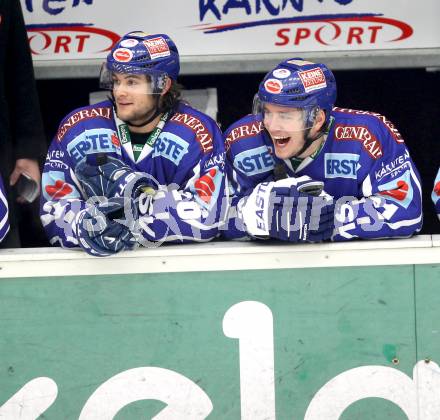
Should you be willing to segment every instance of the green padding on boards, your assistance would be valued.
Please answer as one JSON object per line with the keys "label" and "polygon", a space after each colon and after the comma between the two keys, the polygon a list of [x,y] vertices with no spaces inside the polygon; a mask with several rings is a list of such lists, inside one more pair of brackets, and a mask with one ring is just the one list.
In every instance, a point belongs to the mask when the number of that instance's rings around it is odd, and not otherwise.
{"label": "green padding on boards", "polygon": [[[366,267],[239,271],[74,277],[8,279],[0,280],[1,329],[0,346],[0,405],[33,378],[44,376],[53,379],[58,387],[58,395],[54,403],[44,413],[45,420],[77,419],[87,400],[100,385],[114,376],[130,369],[151,366],[174,371],[196,384],[206,393],[214,407],[208,419],[240,419],[240,374],[239,341],[225,336],[222,325],[225,313],[234,305],[246,301],[258,301],[270,308],[273,317],[275,374],[276,416],[278,420],[303,419],[308,406],[318,390],[334,377],[352,368],[367,365],[378,365],[397,369],[411,377],[416,357],[414,298],[414,266],[389,267]],[[387,402],[370,399],[359,402],[347,409],[342,419],[405,419],[400,409]],[[120,410],[117,419],[151,418],[165,406],[162,401],[133,402]],[[390,415],[381,415],[381,406]]]}

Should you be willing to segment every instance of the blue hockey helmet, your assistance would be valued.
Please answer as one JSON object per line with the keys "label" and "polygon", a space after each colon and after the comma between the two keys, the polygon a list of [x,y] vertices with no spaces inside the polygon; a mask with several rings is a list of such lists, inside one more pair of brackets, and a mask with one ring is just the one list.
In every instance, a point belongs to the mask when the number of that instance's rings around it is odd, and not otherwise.
{"label": "blue hockey helmet", "polygon": [[299,58],[292,58],[282,62],[267,74],[259,85],[259,89],[254,101],[253,111],[256,115],[261,112],[263,103],[268,103],[288,107],[308,110],[305,116],[306,122],[306,129],[312,125],[317,109],[321,109],[325,111],[326,117],[326,122],[328,122],[331,110],[336,100],[336,81],[334,75],[326,65],[317,63],[312,63]]}
{"label": "blue hockey helmet", "polygon": [[175,44],[168,35],[162,34],[149,35],[140,31],[134,31],[123,36],[113,47],[106,60],[101,71],[100,82],[101,87],[105,89],[111,89],[113,85],[111,74],[116,73],[143,74],[150,76],[153,86],[153,93],[160,93],[164,86],[166,77],[176,80],[180,70],[180,65],[178,49]]}

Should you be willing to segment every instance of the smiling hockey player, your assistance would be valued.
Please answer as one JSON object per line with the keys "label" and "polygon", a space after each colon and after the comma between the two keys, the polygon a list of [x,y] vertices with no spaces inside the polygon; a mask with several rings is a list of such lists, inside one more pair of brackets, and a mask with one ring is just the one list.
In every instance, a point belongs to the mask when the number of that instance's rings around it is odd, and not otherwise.
{"label": "smiling hockey player", "polygon": [[225,235],[229,238],[255,237],[274,238],[294,242],[316,242],[328,239],[340,241],[358,238],[366,239],[396,237],[407,237],[419,231],[422,223],[420,182],[418,173],[401,136],[395,127],[384,117],[376,113],[334,107],[336,96],[336,81],[331,71],[324,65],[293,58],[282,62],[265,76],[254,99],[253,114],[244,117],[226,130],[225,139],[231,187],[234,195],[229,228]]}
{"label": "smiling hockey player", "polygon": [[51,243],[67,247],[81,247],[92,255],[103,256],[134,248],[140,243],[145,246],[156,246],[163,242],[205,241],[216,237],[221,220],[221,202],[224,195],[224,145],[220,130],[212,119],[180,101],[180,89],[176,82],[180,67],[178,51],[173,41],[165,34],[149,35],[142,32],[131,32],[120,39],[109,54],[101,72],[100,85],[111,92],[111,100],[75,110],[62,121],[48,152],[42,182],[41,219]]}

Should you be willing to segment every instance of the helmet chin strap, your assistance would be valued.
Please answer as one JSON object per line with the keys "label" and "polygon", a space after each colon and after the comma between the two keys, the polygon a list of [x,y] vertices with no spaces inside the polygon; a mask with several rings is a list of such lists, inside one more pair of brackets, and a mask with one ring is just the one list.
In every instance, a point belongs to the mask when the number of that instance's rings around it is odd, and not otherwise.
{"label": "helmet chin strap", "polygon": [[151,116],[142,122],[138,124],[135,124],[131,122],[127,121],[126,122],[128,126],[138,127],[142,127],[148,124],[154,120],[157,116],[161,114],[161,111],[159,106],[160,96],[161,95],[155,95],[154,99],[155,101],[154,111]]}
{"label": "helmet chin strap", "polygon": [[303,147],[294,155],[290,157],[295,158],[296,158],[302,155],[312,144],[312,143],[320,138],[324,135],[324,132],[320,130],[321,131],[318,131],[314,137],[311,137],[310,134],[311,128],[310,128],[305,131],[305,141]]}
{"label": "helmet chin strap", "polygon": [[[154,110],[150,117],[138,124],[134,124],[134,123],[128,121],[124,121],[128,126],[137,127],[142,127],[150,123],[151,122],[159,115],[164,111],[159,108],[160,95],[155,95],[154,99],[155,103]],[[117,109],[116,104],[113,93],[111,96],[111,101],[113,105],[114,108]]]}

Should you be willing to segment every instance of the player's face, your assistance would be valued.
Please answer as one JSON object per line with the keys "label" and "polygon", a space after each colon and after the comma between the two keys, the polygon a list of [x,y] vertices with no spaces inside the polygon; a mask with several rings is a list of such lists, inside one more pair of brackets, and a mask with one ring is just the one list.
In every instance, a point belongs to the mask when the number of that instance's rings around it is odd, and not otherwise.
{"label": "player's face", "polygon": [[137,124],[146,120],[155,108],[155,101],[151,91],[151,86],[145,75],[127,74],[123,74],[113,73],[113,93],[116,104],[116,108],[118,117],[125,122]]}
{"label": "player's face", "polygon": [[304,111],[300,109],[284,107],[272,104],[264,103],[263,122],[272,139],[274,146],[274,151],[276,156],[281,159],[287,159],[297,154],[302,148],[305,142],[305,126]]}

